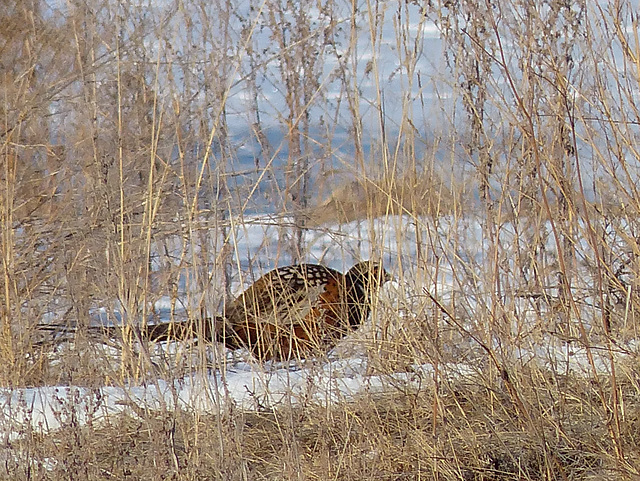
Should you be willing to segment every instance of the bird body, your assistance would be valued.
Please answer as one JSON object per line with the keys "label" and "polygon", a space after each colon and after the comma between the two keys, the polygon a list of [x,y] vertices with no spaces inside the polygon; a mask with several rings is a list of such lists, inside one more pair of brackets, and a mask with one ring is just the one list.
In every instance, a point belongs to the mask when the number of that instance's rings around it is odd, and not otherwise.
{"label": "bird body", "polygon": [[275,269],[264,275],[228,306],[222,319],[222,327],[217,329],[217,339],[230,348],[247,347],[259,360],[274,359],[283,360],[304,357],[311,352],[325,350],[358,326],[366,319],[370,311],[372,298],[382,283],[389,280],[389,276],[378,264],[368,261],[357,264],[344,274],[324,266],[313,264],[302,264]]}

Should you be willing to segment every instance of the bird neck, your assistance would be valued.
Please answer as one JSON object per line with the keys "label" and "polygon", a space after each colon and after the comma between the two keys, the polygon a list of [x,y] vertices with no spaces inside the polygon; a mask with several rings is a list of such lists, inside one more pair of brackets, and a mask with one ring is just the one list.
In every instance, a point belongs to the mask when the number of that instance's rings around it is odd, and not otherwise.
{"label": "bird neck", "polygon": [[347,298],[349,309],[348,318],[350,327],[356,328],[362,324],[369,314],[370,310],[370,294],[369,290],[361,278],[350,279],[348,275],[345,280],[347,285]]}

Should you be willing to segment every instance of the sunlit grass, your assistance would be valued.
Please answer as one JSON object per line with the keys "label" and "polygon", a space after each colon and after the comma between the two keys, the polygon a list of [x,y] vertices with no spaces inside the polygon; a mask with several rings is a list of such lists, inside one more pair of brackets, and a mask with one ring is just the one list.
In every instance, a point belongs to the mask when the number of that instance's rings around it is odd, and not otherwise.
{"label": "sunlit grass", "polygon": [[[529,2],[351,3],[239,2],[190,1],[157,5],[141,14],[139,4],[89,1],[83,4],[10,1],[1,12],[0,51],[0,384],[10,392],[33,386],[133,387],[226,369],[235,361],[206,343],[179,343],[168,348],[139,342],[132,334],[116,340],[95,335],[96,318],[134,328],[145,323],[216,315],[235,294],[274,264],[332,259],[383,258],[396,279],[375,303],[372,321],[331,354],[363,358],[371,375],[388,377],[389,392],[364,393],[329,406],[297,399],[249,413],[221,397],[221,413],[132,407],[129,413],[80,423],[71,405],[60,404],[63,428],[51,433],[26,426],[19,436],[2,438],[0,473],[8,479],[153,479],[634,479],[638,477],[637,275],[638,243],[638,45],[633,3]],[[254,225],[264,225],[265,241],[257,250],[248,250],[243,240]],[[70,334],[64,342],[44,342],[42,325],[57,325]],[[312,372],[329,360],[320,357],[304,364]],[[394,376],[400,372],[413,381],[404,385]],[[438,30],[438,43],[423,33]],[[436,70],[424,71],[426,57]]]}

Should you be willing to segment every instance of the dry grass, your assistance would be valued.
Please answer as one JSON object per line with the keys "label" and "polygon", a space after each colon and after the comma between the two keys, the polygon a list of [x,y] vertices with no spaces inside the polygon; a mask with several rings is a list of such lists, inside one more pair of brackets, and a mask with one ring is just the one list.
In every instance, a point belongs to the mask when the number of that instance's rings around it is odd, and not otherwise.
{"label": "dry grass", "polygon": [[402,174],[397,178],[385,178],[380,180],[361,178],[339,184],[331,193],[328,199],[304,211],[305,225],[310,228],[316,228],[329,224],[340,224],[393,215],[433,216],[450,215],[456,202],[450,189],[434,174],[423,174],[410,173]]}
{"label": "dry grass", "polygon": [[[16,438],[0,437],[0,476],[9,479],[592,479],[638,479],[640,475],[637,345],[640,194],[640,153],[637,148],[640,45],[634,3],[624,0],[602,3],[520,0],[439,2],[319,2],[311,11],[304,2],[164,1],[143,10],[136,2],[57,2],[6,0],[0,10],[0,292],[0,383],[8,394],[28,385],[129,386],[219,367],[214,348],[181,344],[170,355],[126,339],[107,348],[89,335],[97,317],[132,325],[218,312],[235,288],[271,264],[320,259],[341,251],[354,258],[385,255],[398,281],[398,292],[379,301],[374,324],[340,346],[344,355],[355,352],[367,360],[371,373],[387,377],[396,390],[322,407],[308,403],[248,413],[229,403],[220,415],[180,411],[142,412],[79,423],[71,405],[61,410],[64,428],[46,435],[29,426]],[[265,209],[281,220],[257,251],[246,252],[241,239]],[[39,343],[42,323],[62,324],[75,332],[74,342],[57,349]],[[393,381],[396,373],[411,373],[416,365],[431,366],[436,374],[409,388]],[[344,222],[358,222],[352,233],[343,231]],[[571,361],[582,355],[581,372]],[[428,35],[437,27],[438,43]]]}
{"label": "dry grass", "polygon": [[588,383],[571,382],[561,385],[550,379],[538,379],[535,390],[523,385],[523,396],[528,408],[537,411],[535,418],[529,418],[514,405],[504,389],[485,385],[481,379],[468,378],[463,382],[443,383],[437,393],[430,389],[419,392],[399,392],[382,396],[364,396],[352,402],[326,407],[310,406],[261,412],[227,411],[223,416],[204,416],[179,411],[167,414],[149,412],[135,418],[122,415],[109,419],[107,425],[71,426],[50,436],[25,438],[13,447],[21,455],[19,463],[13,459],[3,465],[4,475],[13,479],[95,479],[105,477],[120,479],[434,479],[445,480],[570,479],[634,479],[640,466],[632,455],[637,448],[636,430],[640,412],[637,390],[624,391],[630,430],[624,434],[624,449],[630,457],[622,463],[617,460],[603,419],[604,413],[593,406]]}

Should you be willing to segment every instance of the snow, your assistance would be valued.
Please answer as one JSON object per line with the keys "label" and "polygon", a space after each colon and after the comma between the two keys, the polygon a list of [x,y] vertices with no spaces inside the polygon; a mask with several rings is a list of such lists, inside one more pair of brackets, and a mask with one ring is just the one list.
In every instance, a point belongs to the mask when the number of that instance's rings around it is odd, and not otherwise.
{"label": "snow", "polygon": [[[220,369],[195,371],[173,379],[159,378],[153,383],[88,388],[80,386],[44,386],[0,390],[0,425],[5,443],[34,432],[46,434],[66,425],[96,423],[122,412],[134,416],[143,411],[182,409],[214,414],[230,404],[242,409],[256,410],[311,403],[324,405],[349,401],[370,392],[392,392],[399,385],[420,390],[437,374],[434,365],[427,363],[405,366],[403,370],[381,373],[372,366],[366,348],[357,344],[366,335],[378,337],[382,321],[395,322],[398,332],[419,322],[430,294],[446,307],[463,292],[464,308],[471,318],[461,328],[475,333],[473,313],[495,307],[482,280],[482,266],[488,265],[488,241],[483,235],[482,219],[445,217],[434,220],[398,216],[365,223],[357,222],[306,232],[307,259],[344,271],[355,262],[378,254],[393,273],[402,267],[404,283],[388,283],[381,292],[378,313],[367,326],[340,345],[324,360],[314,360],[286,365],[228,361]],[[379,57],[378,74],[384,83],[386,126],[401,125],[407,101],[418,110],[422,100],[436,98],[445,106],[451,94],[447,85],[419,90],[415,83],[407,100],[407,74],[398,74],[398,52],[394,52],[395,32],[391,20],[393,11],[387,11],[382,44],[375,52],[367,42],[368,30],[363,28],[358,70],[364,132],[379,132],[379,113],[366,102],[377,97],[376,83],[365,75],[367,60]],[[611,348],[602,340],[586,346],[578,340],[563,341],[549,333],[542,338],[507,349],[494,338],[490,347],[501,355],[505,363],[534,364],[553,373],[568,373],[588,377],[610,374],[613,367],[637,355],[636,344]],[[248,215],[239,220],[232,232],[240,270],[234,279],[233,293],[239,293],[258,276],[278,265],[286,265],[290,260],[281,251],[278,230],[289,219],[265,215]],[[442,61],[442,47],[436,26],[429,22],[419,23],[420,9],[409,5],[409,31],[425,40],[416,68],[426,78],[439,71]],[[229,115],[229,127],[251,166],[257,148],[243,134],[252,131],[246,112],[247,95],[242,80],[231,91],[226,108],[238,115]],[[282,90],[268,85],[277,78],[275,65],[271,77],[260,84],[264,129],[279,132],[281,112],[285,110]],[[440,361],[438,372],[455,379],[476,375],[486,358],[478,357]],[[521,233],[515,226],[507,224],[498,231],[507,272],[515,269],[517,243],[513,242]],[[521,328],[529,324],[527,298],[511,299]],[[432,239],[424,266],[418,264],[416,240],[419,229],[423,238]],[[116,319],[109,319],[110,305],[95,310],[95,322],[108,324],[122,320],[115,306]],[[324,78],[330,79],[340,52],[326,58]],[[337,81],[327,88],[327,100],[343,98]],[[159,312],[168,311],[172,304],[170,298],[161,298],[154,303]],[[331,105],[312,106],[312,116],[320,118]],[[174,344],[159,347],[170,358],[178,349]],[[545,246],[548,257],[553,257],[556,245],[549,241]],[[268,32],[256,34],[256,42],[268,42]],[[183,239],[176,238],[172,250],[181,251]],[[590,252],[588,245],[576,245],[580,251]],[[455,354],[459,346],[444,346]],[[151,49],[160,43],[148,40]],[[434,115],[433,123],[437,125],[440,114]],[[473,346],[472,338],[462,340]],[[347,126],[341,134],[348,137]],[[588,291],[588,284],[578,287]]]}
{"label": "snow", "polygon": [[[428,268],[418,281],[414,255],[415,228],[432,229],[431,236],[441,240],[439,255],[481,262],[485,242],[479,222],[444,219],[435,226],[424,225],[416,227],[415,219],[398,217],[371,222],[364,226],[356,222],[320,233],[308,233],[309,261],[320,260],[330,266],[343,269],[358,258],[367,258],[372,245],[367,235],[374,236],[384,249],[385,264],[393,274],[402,263],[405,280],[389,282],[381,290],[374,317],[359,330],[341,342],[324,360],[312,359],[296,362],[259,364],[240,352],[215,363],[220,369],[194,368],[193,372],[170,379],[157,376],[155,382],[92,388],[77,386],[46,386],[0,390],[0,422],[6,443],[33,432],[44,434],[70,424],[94,424],[121,412],[134,416],[141,412],[179,409],[214,414],[228,405],[247,410],[273,409],[283,405],[329,404],[352,401],[362,394],[394,391],[400,384],[403,388],[420,389],[431,384],[437,371],[432,363],[410,365],[391,372],[380,372],[371,364],[365,341],[412,330],[420,322],[428,292],[445,307],[460,288],[456,264],[452,263]],[[535,365],[552,373],[589,377],[610,374],[613,367],[635,356],[635,344],[610,348],[603,342],[590,342],[589,349],[577,339],[564,341],[550,333],[535,342],[527,338],[519,345],[505,344],[497,337],[490,346],[505,365]],[[239,229],[238,248],[252,258],[271,259],[269,241],[277,226],[255,216]],[[488,362],[486,356],[456,357],[456,349],[463,349],[460,345],[443,346],[451,352],[452,359],[439,361],[437,375],[460,379],[480,373]],[[360,239],[358,250],[327,249],[337,231],[348,239]],[[490,305],[491,300],[481,297],[486,288],[478,280],[478,289],[467,296],[468,310]],[[465,250],[453,254],[446,241],[455,229],[463,231]],[[179,354],[179,342],[156,346],[166,359]],[[459,327],[462,333],[472,333],[477,326],[468,321]],[[507,246],[512,242],[510,229],[504,228],[504,242]],[[113,355],[115,365],[117,350],[105,350],[106,356]],[[235,288],[240,292],[245,283],[239,280]],[[527,313],[526,300],[522,300],[521,312]],[[468,345],[474,345],[473,338],[462,339]],[[527,318],[519,321],[526,326]],[[443,314],[443,326],[448,321]]]}
{"label": "snow", "polygon": [[264,369],[257,365],[237,364],[223,374],[219,371],[204,375],[198,372],[172,381],[160,379],[155,384],[122,387],[108,386],[92,389],[76,386],[50,386],[0,391],[0,424],[4,429],[4,442],[11,441],[27,433],[45,434],[66,425],[95,424],[118,413],[125,413],[134,416],[141,412],[173,410],[177,408],[204,413],[218,412],[225,404],[232,403],[235,407],[248,410],[272,409],[281,406],[313,403],[322,405],[353,400],[360,393],[382,392],[389,389],[391,382],[417,386],[417,371],[423,375],[431,375],[431,366],[420,366],[412,373],[399,373],[390,377],[386,375],[366,375],[367,366],[363,359],[337,359],[320,367]]}

